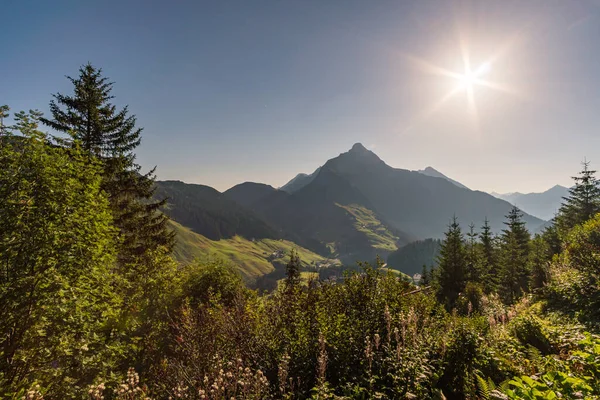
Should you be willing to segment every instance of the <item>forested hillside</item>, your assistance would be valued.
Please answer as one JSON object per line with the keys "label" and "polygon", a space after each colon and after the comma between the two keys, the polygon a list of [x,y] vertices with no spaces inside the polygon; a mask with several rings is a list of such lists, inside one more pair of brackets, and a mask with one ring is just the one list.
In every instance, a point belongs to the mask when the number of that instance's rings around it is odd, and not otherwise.
{"label": "forested hillside", "polygon": [[424,268],[429,269],[437,265],[441,244],[440,239],[426,239],[412,242],[402,247],[388,256],[387,261],[387,267],[401,271],[411,276],[415,274],[422,274]]}
{"label": "forested hillside", "polygon": [[172,219],[200,234],[213,240],[226,239],[239,234],[249,239],[256,238],[276,238],[280,237],[276,230],[270,226],[250,210],[245,208],[211,187],[195,184],[189,184],[178,181],[158,181],[156,185],[156,197],[168,199],[162,210]]}
{"label": "forested hillside", "polygon": [[[585,161],[551,225],[535,236],[529,231],[542,222],[486,194],[463,189],[448,181],[390,167],[360,145],[325,164],[311,182],[291,194],[246,184],[247,196],[233,199],[211,188],[172,181],[155,182],[154,171],[144,172],[135,159],[142,132],[134,115],[113,104],[112,84],[96,66],[82,65],[68,92],[54,94],[47,117],[36,111],[13,113],[4,105],[0,112],[0,399],[122,399],[600,399],[600,187],[595,173]],[[279,237],[287,232],[322,245],[328,252],[376,259],[345,272],[332,262]],[[379,250],[391,253],[388,263],[436,258],[436,268],[426,268],[418,286],[374,257]],[[403,247],[412,235],[442,236],[441,241],[429,240]],[[244,282],[256,278],[270,292],[250,289]]]}

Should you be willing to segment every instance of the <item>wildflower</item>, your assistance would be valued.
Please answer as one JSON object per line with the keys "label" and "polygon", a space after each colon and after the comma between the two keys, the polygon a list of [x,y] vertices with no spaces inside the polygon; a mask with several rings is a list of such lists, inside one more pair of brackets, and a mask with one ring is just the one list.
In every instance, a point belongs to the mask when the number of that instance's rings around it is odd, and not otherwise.
{"label": "wildflower", "polygon": [[389,346],[391,342],[391,316],[388,305],[386,304],[384,312],[384,317],[386,324],[387,341],[387,345]]}
{"label": "wildflower", "polygon": [[366,357],[369,364],[369,371],[370,371],[372,367],[373,355],[373,347],[369,336],[367,336],[365,340],[365,357]]}

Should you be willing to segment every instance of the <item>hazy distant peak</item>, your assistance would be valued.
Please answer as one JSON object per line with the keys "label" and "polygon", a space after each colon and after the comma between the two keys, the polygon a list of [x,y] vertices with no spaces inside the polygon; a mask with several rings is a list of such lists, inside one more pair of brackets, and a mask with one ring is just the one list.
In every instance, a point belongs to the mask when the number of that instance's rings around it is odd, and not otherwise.
{"label": "hazy distant peak", "polygon": [[548,190],[548,192],[551,191],[563,191],[568,190],[568,188],[557,184]]}
{"label": "hazy distant peak", "polygon": [[491,195],[510,202],[529,214],[533,215],[545,220],[549,220],[553,218],[555,214],[560,208],[564,197],[569,195],[569,189],[561,185],[556,185],[545,191],[538,193],[534,192],[530,193],[524,193],[516,192],[500,194],[492,191]]}

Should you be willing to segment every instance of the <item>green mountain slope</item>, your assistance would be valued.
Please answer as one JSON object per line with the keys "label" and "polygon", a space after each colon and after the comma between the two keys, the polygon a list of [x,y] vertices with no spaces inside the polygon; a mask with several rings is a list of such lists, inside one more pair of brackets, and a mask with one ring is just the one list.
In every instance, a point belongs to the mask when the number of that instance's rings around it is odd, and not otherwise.
{"label": "green mountain slope", "polygon": [[373,247],[385,251],[395,251],[397,248],[397,244],[400,238],[393,233],[385,224],[380,221],[374,212],[360,205],[352,204],[344,206],[345,205],[335,204],[347,211],[354,219],[354,225],[355,229],[365,234]]}
{"label": "green mountain slope", "polygon": [[168,198],[167,204],[164,211],[170,218],[195,232],[213,240],[232,237],[239,235],[249,239],[256,238],[280,238],[278,232],[252,211],[242,206],[216,190],[208,186],[193,184],[188,184],[178,181],[157,181],[156,198]]}
{"label": "green mountain slope", "polygon": [[303,266],[312,266],[329,263],[324,257],[320,256],[289,241],[272,239],[249,240],[237,235],[228,239],[212,240],[189,229],[174,221],[170,221],[170,228],[176,232],[176,243],[174,251],[174,256],[177,261],[183,264],[190,264],[196,259],[205,259],[209,258],[229,261],[236,266],[246,281],[250,281],[274,271],[276,267],[280,268],[287,263],[290,249],[297,249]]}

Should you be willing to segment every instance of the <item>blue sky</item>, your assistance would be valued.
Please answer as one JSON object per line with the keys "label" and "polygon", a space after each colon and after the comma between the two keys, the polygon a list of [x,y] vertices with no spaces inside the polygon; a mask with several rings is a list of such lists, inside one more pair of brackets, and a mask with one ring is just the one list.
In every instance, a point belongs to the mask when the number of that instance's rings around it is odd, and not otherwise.
{"label": "blue sky", "polygon": [[[76,75],[80,65],[90,61],[114,81],[115,102],[128,105],[144,129],[143,144],[138,150],[138,160],[146,169],[156,165],[159,178],[206,184],[222,190],[244,181],[258,181],[280,186],[299,172],[308,172],[360,141],[393,167],[419,170],[429,165],[475,189],[500,192],[545,190],[557,183],[567,185],[585,156],[600,170],[600,3],[596,1],[504,1],[500,2],[374,1],[60,1],[3,0],[0,30],[0,101],[15,110],[37,108],[47,113],[51,93],[71,91],[66,75]],[[459,83],[454,78],[438,74],[427,64],[463,74],[463,48],[475,67],[489,61],[490,69],[484,78],[494,86],[473,86],[475,113],[469,104],[467,92],[461,89],[439,106],[440,100]]]}

